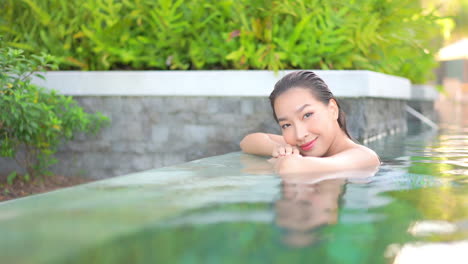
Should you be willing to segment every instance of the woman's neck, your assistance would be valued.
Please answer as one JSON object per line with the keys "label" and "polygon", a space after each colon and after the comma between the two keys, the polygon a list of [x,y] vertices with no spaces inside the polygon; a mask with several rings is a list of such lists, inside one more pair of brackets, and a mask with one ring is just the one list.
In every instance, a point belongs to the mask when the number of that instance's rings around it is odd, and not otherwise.
{"label": "woman's neck", "polygon": [[324,157],[329,157],[351,148],[355,146],[355,143],[349,138],[348,137],[342,129],[339,129],[336,134],[328,150],[325,154]]}

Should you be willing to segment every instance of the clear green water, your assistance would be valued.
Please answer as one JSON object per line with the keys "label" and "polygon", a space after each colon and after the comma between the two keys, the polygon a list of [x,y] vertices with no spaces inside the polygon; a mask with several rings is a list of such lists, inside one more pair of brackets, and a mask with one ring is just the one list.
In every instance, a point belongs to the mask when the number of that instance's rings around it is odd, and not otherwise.
{"label": "clear green water", "polygon": [[375,177],[326,180],[282,179],[272,173],[266,159],[239,153],[233,153],[170,167],[115,178],[41,195],[0,203],[0,259],[2,263],[298,263],[306,262],[329,263],[430,263],[468,263],[468,124],[458,122],[442,124],[442,129],[434,132],[423,126],[421,131],[413,130],[407,135],[393,135],[369,144],[381,157],[383,165]]}

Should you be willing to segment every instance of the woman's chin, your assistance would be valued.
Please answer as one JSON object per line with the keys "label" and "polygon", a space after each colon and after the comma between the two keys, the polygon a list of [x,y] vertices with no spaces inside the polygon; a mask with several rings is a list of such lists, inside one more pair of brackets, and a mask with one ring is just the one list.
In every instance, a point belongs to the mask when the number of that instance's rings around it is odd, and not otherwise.
{"label": "woman's chin", "polygon": [[300,150],[300,154],[303,156],[312,157],[323,157],[324,154],[319,151],[320,150],[314,149],[313,149],[306,151]]}
{"label": "woman's chin", "polygon": [[305,157],[317,157],[317,155],[312,151],[301,151],[300,154]]}

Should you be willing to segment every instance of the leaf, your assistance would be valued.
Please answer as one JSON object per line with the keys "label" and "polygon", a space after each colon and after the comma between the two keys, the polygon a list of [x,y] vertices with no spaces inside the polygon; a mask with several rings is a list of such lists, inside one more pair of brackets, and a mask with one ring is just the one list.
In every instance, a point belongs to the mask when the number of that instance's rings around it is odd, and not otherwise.
{"label": "leaf", "polygon": [[15,171],[11,172],[7,177],[7,184],[12,185],[14,181],[17,176],[17,172]]}
{"label": "leaf", "polygon": [[45,80],[45,77],[43,75],[39,74],[35,74],[33,75],[43,80]]}
{"label": "leaf", "polygon": [[23,179],[27,182],[31,181],[30,180],[30,175],[27,173],[26,172],[23,176]]}
{"label": "leaf", "polygon": [[292,48],[295,44],[303,32],[305,28],[311,19],[314,14],[314,12],[307,16],[301,19],[301,20],[296,26],[294,29],[294,30],[288,41],[288,44],[289,50],[292,50]]}
{"label": "leaf", "polygon": [[46,26],[50,23],[51,19],[49,15],[43,10],[34,2],[31,0],[24,0],[22,1],[29,5],[30,8],[32,9],[39,19],[39,22],[41,22],[41,24]]}

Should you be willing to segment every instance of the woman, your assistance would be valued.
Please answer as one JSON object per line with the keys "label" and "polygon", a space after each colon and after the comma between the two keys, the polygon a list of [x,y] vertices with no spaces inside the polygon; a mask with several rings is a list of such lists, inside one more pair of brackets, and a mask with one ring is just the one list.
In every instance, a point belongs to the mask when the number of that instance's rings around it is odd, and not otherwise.
{"label": "woman", "polygon": [[268,156],[273,156],[272,162],[278,174],[290,174],[314,172],[333,172],[347,170],[365,170],[369,169],[376,170],[380,163],[378,156],[374,151],[353,141],[346,128],[345,116],[338,102],[322,79],[311,71],[297,71],[288,74],[277,82],[269,98],[273,111],[274,117],[280,126],[283,136],[263,133],[257,133],[246,135],[240,144],[241,150],[247,153]]}

